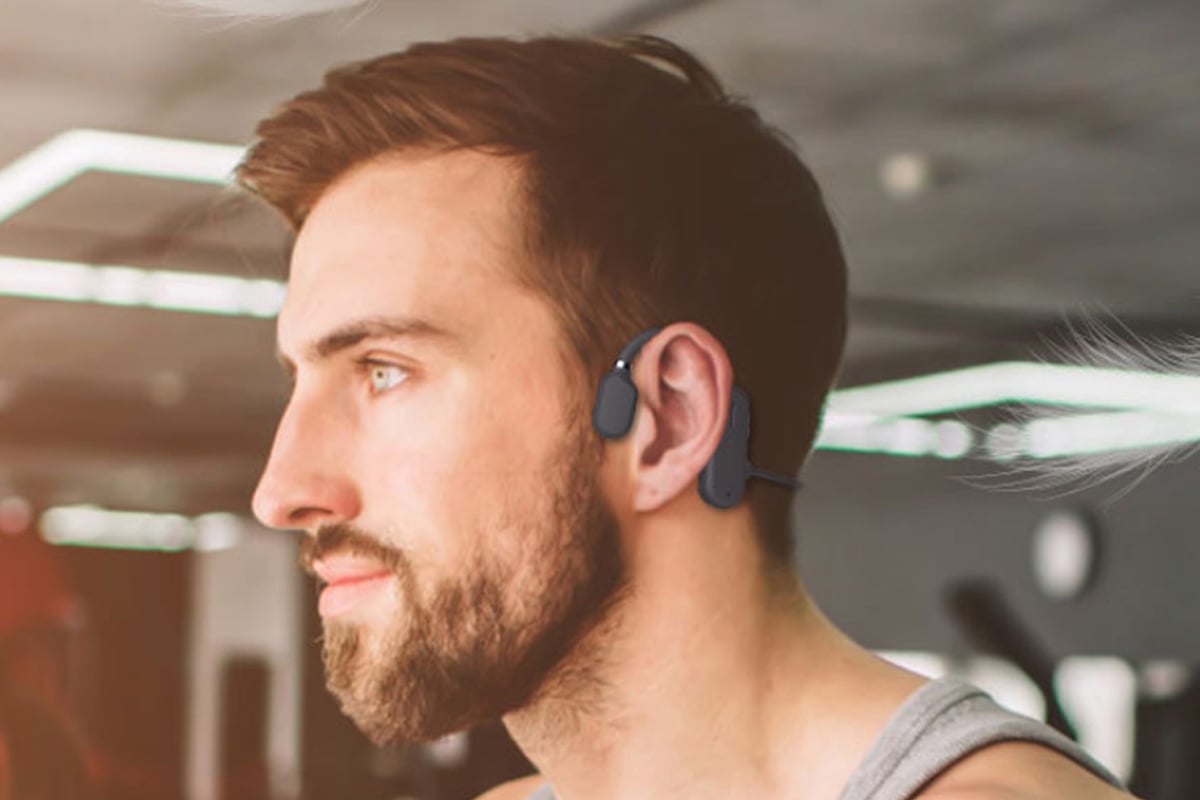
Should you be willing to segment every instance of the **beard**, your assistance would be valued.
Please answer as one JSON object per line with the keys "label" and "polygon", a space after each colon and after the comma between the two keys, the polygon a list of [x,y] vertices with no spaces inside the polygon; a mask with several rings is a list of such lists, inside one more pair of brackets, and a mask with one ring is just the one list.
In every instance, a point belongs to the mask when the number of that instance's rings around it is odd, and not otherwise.
{"label": "beard", "polygon": [[[439,582],[422,603],[412,565],[405,553],[352,526],[341,524],[322,528],[315,538],[302,540],[301,562],[310,572],[313,561],[333,551],[349,551],[379,560],[395,574],[403,603],[403,616],[374,633],[354,624],[324,620],[323,655],[327,684],[345,714],[376,744],[395,741],[430,741],[527,706],[564,661],[588,658],[572,650],[611,613],[627,580],[616,520],[597,481],[601,450],[586,428],[577,424],[548,462],[543,484],[549,491],[550,509],[513,532],[522,542],[516,564],[475,548],[469,562],[455,569],[455,577]],[[589,664],[571,663],[569,673],[576,679],[590,675]]]}

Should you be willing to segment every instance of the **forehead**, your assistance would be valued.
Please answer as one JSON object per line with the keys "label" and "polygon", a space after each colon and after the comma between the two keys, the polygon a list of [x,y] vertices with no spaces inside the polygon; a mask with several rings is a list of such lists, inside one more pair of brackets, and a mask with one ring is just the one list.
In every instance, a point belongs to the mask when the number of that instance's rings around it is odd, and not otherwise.
{"label": "forehead", "polygon": [[505,301],[522,294],[514,274],[523,257],[519,167],[514,160],[465,151],[395,156],[362,166],[337,181],[321,196],[299,233],[292,256],[287,296],[279,320],[280,347],[284,351],[355,319],[407,315],[422,317],[470,335],[502,311]]}

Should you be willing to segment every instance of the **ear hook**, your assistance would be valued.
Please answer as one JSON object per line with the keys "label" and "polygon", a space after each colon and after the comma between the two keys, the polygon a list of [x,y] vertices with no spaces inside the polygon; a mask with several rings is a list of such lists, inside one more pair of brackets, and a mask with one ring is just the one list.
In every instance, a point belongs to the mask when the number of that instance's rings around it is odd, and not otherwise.
{"label": "ear hook", "polygon": [[660,331],[662,327],[654,327],[640,333],[623,348],[616,361],[614,368],[619,368],[629,371],[633,360],[647,341],[648,341]]}
{"label": "ear hook", "polygon": [[[754,468],[747,458],[749,438],[750,412],[748,395],[740,387],[734,386],[731,393],[726,428],[715,452],[698,476],[697,484],[698,492],[705,501],[716,508],[731,508],[742,499],[747,479],[754,477],[794,489],[801,488],[800,480],[776,473]],[[619,439],[629,432],[636,409],[638,392],[631,376],[632,362],[646,342],[660,331],[660,326],[641,332],[623,348],[610,372],[604,376],[598,389],[592,415],[593,427],[604,439]]]}
{"label": "ear hook", "polygon": [[631,364],[644,344],[662,329],[655,327],[641,333],[622,349],[613,368],[601,381],[593,408],[592,420],[594,429],[605,439],[618,439],[627,434],[632,424],[639,394],[631,376]]}

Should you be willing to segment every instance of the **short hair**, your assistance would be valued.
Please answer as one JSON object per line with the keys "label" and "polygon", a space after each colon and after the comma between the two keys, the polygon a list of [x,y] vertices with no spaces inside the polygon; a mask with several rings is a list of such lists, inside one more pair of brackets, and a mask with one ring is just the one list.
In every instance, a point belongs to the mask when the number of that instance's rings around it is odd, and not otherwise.
{"label": "short hair", "polygon": [[[529,261],[515,278],[545,296],[564,331],[563,354],[570,376],[594,390],[622,347],[643,329],[686,319],[701,325],[721,341],[752,404],[751,460],[762,469],[798,472],[813,444],[826,395],[837,373],[846,335],[846,270],[842,247],[819,187],[786,138],[763,122],[749,104],[728,95],[715,76],[687,51],[659,37],[639,36],[607,40],[559,37],[527,39],[475,38],[417,44],[399,52],[331,69],[320,87],[286,101],[256,127],[256,140],[235,172],[240,184],[278,210],[297,231],[324,191],[353,168],[404,150],[472,150],[520,158]],[[790,527],[791,492],[752,480],[745,495],[770,562],[790,564],[795,549]]]}

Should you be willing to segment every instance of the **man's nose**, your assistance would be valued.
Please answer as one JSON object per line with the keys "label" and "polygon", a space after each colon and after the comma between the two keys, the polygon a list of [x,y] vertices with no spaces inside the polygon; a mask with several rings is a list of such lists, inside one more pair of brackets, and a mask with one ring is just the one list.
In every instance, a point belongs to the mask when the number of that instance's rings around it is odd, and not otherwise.
{"label": "man's nose", "polygon": [[332,410],[294,395],[280,421],[268,461],[255,492],[252,503],[253,512],[262,524],[272,528],[313,530],[321,525],[352,520],[360,513],[360,497],[348,467],[345,433],[349,426]]}

